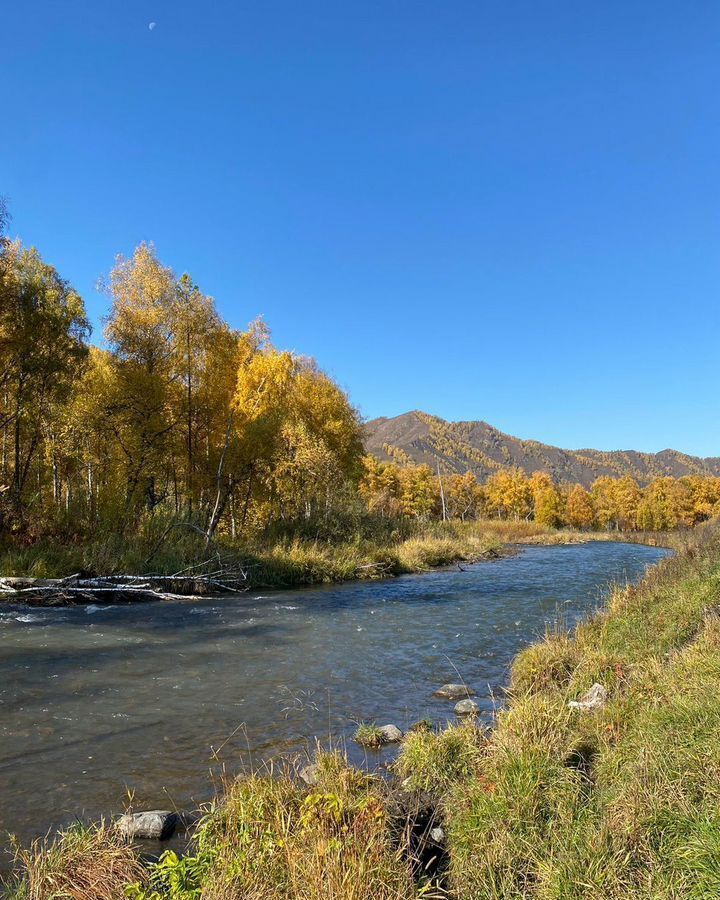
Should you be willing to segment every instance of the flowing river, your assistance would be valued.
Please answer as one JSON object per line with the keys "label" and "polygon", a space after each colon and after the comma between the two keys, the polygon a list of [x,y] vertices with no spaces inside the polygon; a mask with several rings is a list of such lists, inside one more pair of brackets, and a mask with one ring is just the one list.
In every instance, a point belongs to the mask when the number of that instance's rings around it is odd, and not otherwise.
{"label": "flowing river", "polygon": [[131,791],[134,808],[193,808],[212,794],[212,774],[313,747],[315,738],[345,742],[355,763],[366,757],[350,740],[357,720],[373,720],[405,727],[424,716],[440,723],[452,718],[452,703],[433,698],[432,691],[445,682],[463,681],[477,690],[479,705],[488,719],[501,699],[511,660],[518,650],[543,634],[549,622],[571,625],[602,602],[612,581],[635,581],[668,551],[619,543],[589,543],[569,546],[523,548],[517,556],[422,575],[279,592],[249,592],[240,596],[127,606],[32,609],[2,604],[0,617],[0,846],[11,831],[23,842],[67,822],[121,812]]}

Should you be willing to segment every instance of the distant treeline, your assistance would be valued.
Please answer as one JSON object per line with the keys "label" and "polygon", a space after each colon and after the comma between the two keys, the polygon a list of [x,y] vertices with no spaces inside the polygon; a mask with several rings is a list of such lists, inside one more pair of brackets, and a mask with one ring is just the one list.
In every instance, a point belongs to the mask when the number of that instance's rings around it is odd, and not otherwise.
{"label": "distant treeline", "polygon": [[720,478],[709,476],[658,477],[642,488],[630,475],[619,478],[599,477],[588,492],[582,485],[559,485],[545,472],[539,471],[529,476],[517,467],[498,470],[481,485],[472,473],[445,475],[431,470],[429,466],[378,462],[374,457],[365,457],[365,475],[359,486],[370,510],[388,517],[405,516],[468,520],[494,518],[517,520],[533,520],[540,525],[553,528],[567,526],[584,530],[595,529],[657,531],[692,525],[720,514]]}

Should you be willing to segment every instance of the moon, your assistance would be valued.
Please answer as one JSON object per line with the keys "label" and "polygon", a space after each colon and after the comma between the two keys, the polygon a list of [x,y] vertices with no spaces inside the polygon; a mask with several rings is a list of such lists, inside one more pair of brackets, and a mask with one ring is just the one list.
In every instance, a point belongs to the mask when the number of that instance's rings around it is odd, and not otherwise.
{"label": "moon", "polygon": [[157,24],[155,21],[149,23],[148,27],[150,31],[154,30]]}

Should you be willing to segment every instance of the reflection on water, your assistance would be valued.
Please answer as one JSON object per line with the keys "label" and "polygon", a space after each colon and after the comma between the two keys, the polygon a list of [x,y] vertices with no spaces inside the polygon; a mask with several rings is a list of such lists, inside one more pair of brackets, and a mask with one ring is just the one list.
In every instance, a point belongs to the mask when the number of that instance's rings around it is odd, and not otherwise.
{"label": "reflection on water", "polygon": [[[610,580],[635,580],[666,551],[635,545],[592,543],[563,547],[528,547],[517,557],[423,575],[313,589],[123,607],[98,607],[38,610],[2,605],[0,620],[0,832],[13,831],[23,841],[78,816],[96,817],[120,810],[130,789],[136,806],[191,807],[209,796],[213,747],[230,771],[245,761],[305,747],[316,737],[349,738],[358,719],[406,726],[424,715],[441,722],[452,716],[452,704],[431,697],[437,685],[461,678],[477,690],[480,706],[489,716],[513,655],[557,619],[571,624],[600,601]],[[359,762],[363,757],[351,742],[347,747]]]}

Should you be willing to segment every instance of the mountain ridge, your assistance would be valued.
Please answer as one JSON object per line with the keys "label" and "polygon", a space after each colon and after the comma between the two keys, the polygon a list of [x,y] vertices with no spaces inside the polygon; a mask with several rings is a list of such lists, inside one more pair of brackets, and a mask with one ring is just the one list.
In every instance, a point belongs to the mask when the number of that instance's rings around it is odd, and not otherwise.
{"label": "mountain ridge", "polygon": [[629,474],[643,486],[656,477],[692,475],[720,475],[720,457],[695,457],[670,448],[652,454],[633,450],[601,451],[588,448],[569,450],[533,440],[521,439],[505,433],[482,420],[450,422],[417,409],[394,417],[379,417],[369,421],[364,425],[366,450],[381,460],[395,460],[402,463],[424,463],[449,474],[471,471],[482,481],[495,471],[506,466],[517,466],[529,474],[539,470],[548,471],[557,482],[580,483],[587,487],[599,476],[621,477]]}

